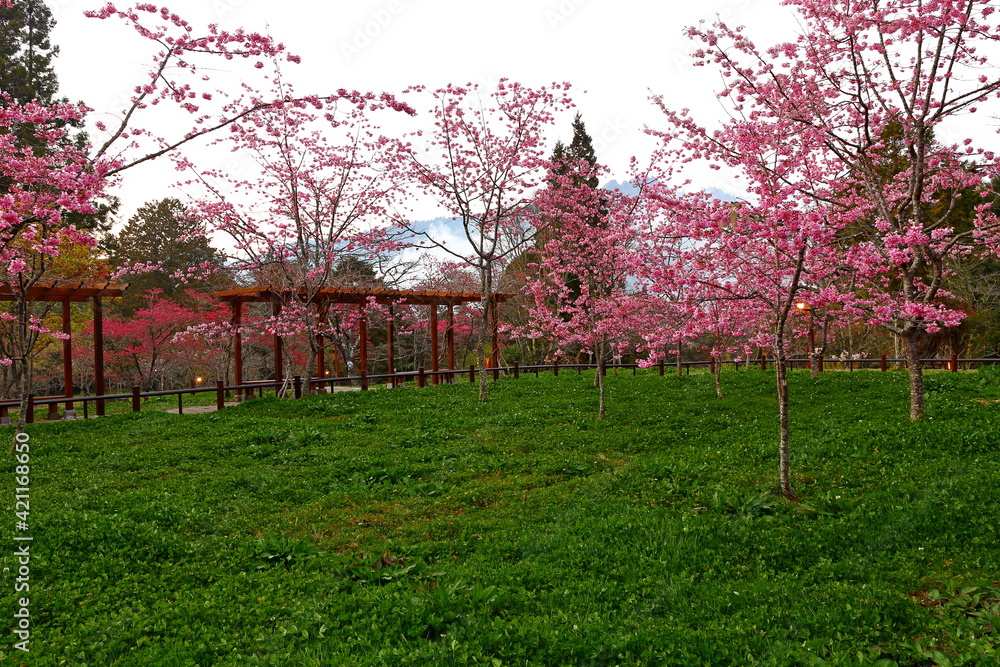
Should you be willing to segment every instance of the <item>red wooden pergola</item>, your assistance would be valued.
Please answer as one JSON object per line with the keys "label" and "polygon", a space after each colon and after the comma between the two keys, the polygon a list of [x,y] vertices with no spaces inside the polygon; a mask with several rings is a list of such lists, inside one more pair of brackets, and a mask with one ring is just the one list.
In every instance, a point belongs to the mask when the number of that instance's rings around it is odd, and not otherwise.
{"label": "red wooden pergola", "polygon": [[[62,332],[70,337],[63,340],[64,396],[68,399],[73,398],[72,333],[70,315],[70,303],[93,300],[95,393],[99,396],[105,394],[102,297],[121,297],[129,284],[71,282],[67,281],[51,281],[37,284],[27,289],[26,300],[32,302],[62,302]],[[16,298],[9,285],[0,285],[0,301],[14,301]],[[65,404],[65,417],[70,420],[75,416],[73,401],[67,400]],[[96,403],[96,414],[104,416],[104,401],[99,399]],[[57,418],[56,406],[51,404],[48,419]]]}
{"label": "red wooden pergola", "polygon": [[[473,292],[374,289],[370,290],[327,288],[318,291],[312,301],[316,307],[318,316],[322,316],[330,304],[357,304],[360,315],[358,325],[360,346],[359,355],[360,371],[366,374],[368,361],[367,324],[364,314],[364,308],[372,298],[376,303],[388,306],[390,313],[387,332],[388,374],[394,374],[394,325],[391,317],[393,305],[424,305],[430,308],[430,322],[432,371],[439,371],[438,320],[440,306],[448,306],[446,340],[449,370],[455,370],[454,306],[481,301],[481,295]],[[243,384],[242,340],[238,330],[242,322],[242,304],[249,302],[271,302],[274,315],[280,314],[281,304],[293,298],[289,291],[266,286],[256,286],[215,292],[211,296],[230,304],[232,313],[235,383],[239,385]],[[275,382],[283,381],[282,360],[283,352],[280,336],[274,335]],[[495,307],[492,328],[493,341],[491,363],[494,368],[498,367],[499,357],[498,323]],[[326,373],[322,344],[316,361],[317,375],[321,380]],[[492,297],[496,303],[506,301],[512,294],[497,294]],[[440,376],[432,375],[432,382],[437,385]]]}

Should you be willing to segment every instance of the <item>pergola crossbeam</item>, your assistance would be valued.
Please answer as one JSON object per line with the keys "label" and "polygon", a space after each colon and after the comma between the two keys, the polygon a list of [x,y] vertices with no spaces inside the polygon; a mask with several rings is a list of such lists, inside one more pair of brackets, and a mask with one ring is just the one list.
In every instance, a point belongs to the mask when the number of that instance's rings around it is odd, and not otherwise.
{"label": "pergola crossbeam", "polygon": [[[70,303],[93,300],[94,330],[94,359],[95,389],[97,396],[105,394],[104,371],[103,326],[103,309],[102,298],[107,297],[114,298],[123,296],[129,284],[105,282],[89,283],[74,281],[47,281],[30,286],[23,295],[17,293],[7,284],[0,284],[0,302],[9,302],[21,299],[30,302],[60,302],[62,306],[61,316],[62,322],[61,332],[68,336],[62,342],[64,387],[64,397],[70,400],[73,396],[72,343],[72,331],[70,315]],[[74,418],[73,401],[67,400],[65,406],[67,418]],[[104,416],[104,400],[98,399],[96,406],[98,416]],[[56,413],[50,409],[50,416]]]}
{"label": "pergola crossbeam", "polygon": [[[364,306],[371,302],[390,307],[390,318],[388,329],[388,363],[390,374],[394,371],[394,328],[392,308],[397,305],[430,306],[432,349],[432,371],[439,371],[438,324],[438,306],[448,306],[447,346],[450,370],[454,370],[455,361],[454,338],[454,306],[482,302],[482,296],[475,292],[429,290],[357,289],[327,288],[315,290],[311,295],[303,291],[297,292],[268,285],[213,291],[212,296],[219,300],[230,304],[233,313],[232,320],[235,327],[240,320],[242,304],[271,302],[273,308],[277,308],[283,303],[297,302],[325,308],[332,304],[358,305],[361,316],[358,323],[360,369],[364,374],[368,369],[367,321],[364,315]],[[493,348],[491,360],[495,368],[498,363],[497,320],[494,308],[493,325]],[[495,305],[506,301],[514,295],[498,293],[490,296]],[[236,354],[236,378],[242,379],[242,354]],[[234,332],[234,345],[239,351],[241,340],[238,332]],[[276,351],[280,349],[280,340],[275,337]],[[276,375],[279,361],[276,353]],[[325,375],[321,369],[319,380]]]}

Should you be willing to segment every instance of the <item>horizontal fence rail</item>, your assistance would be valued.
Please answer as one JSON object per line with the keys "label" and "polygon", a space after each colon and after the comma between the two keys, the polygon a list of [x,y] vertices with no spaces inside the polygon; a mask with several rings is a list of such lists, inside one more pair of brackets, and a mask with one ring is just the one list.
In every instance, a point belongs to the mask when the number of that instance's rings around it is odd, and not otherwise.
{"label": "horizontal fence rail", "polygon": [[[295,376],[289,381],[253,381],[238,385],[226,385],[220,380],[213,386],[200,386],[177,389],[142,392],[137,385],[128,393],[80,396],[37,397],[28,395],[26,423],[34,423],[34,410],[41,406],[48,406],[47,420],[60,419],[57,408],[58,404],[66,404],[65,419],[75,419],[77,415],[73,405],[82,403],[83,419],[90,416],[89,406],[93,403],[95,416],[104,416],[106,403],[112,401],[131,401],[132,412],[140,412],[142,399],[157,397],[177,396],[179,414],[184,414],[183,396],[212,392],[216,394],[215,408],[221,411],[230,395],[238,402],[264,396],[265,391],[273,392],[276,397],[301,398],[304,394],[323,393],[345,383],[366,392],[372,383],[385,383],[387,387],[400,387],[410,380],[419,388],[442,382],[451,383],[464,379],[475,383],[479,371],[474,365],[466,369],[424,370],[369,375],[364,371],[360,375],[328,378],[315,378],[307,382],[300,376]],[[662,361],[652,365],[641,365],[637,363],[607,363],[604,370],[632,369],[634,375],[640,368],[656,371],[661,375],[670,370],[704,367],[714,371],[716,365],[744,366],[765,369],[774,363],[773,357],[764,356],[747,361],[719,360],[670,362]],[[518,379],[522,373],[550,372],[557,377],[560,370],[581,372],[598,368],[597,363],[557,363],[520,366],[517,362],[509,366],[486,368],[485,372],[497,381],[501,374]],[[839,368],[848,370],[877,368],[885,372],[890,365],[905,364],[905,359],[891,358],[883,355],[879,358],[832,358],[816,357],[817,371],[824,371],[824,365],[836,364]],[[938,368],[957,372],[961,366],[1000,364],[1000,358],[961,358],[953,355],[949,358],[926,358],[921,360],[926,368]],[[0,401],[0,425],[10,425],[10,411],[19,409],[21,401]],[[811,368],[810,358],[795,357],[786,359],[789,367]]]}

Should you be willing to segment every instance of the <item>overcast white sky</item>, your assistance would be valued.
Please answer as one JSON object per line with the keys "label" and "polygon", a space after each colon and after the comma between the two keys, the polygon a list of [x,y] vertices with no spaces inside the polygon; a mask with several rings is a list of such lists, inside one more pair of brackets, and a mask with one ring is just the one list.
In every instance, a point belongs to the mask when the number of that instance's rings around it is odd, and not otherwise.
{"label": "overcast white sky", "polygon": [[[478,82],[488,85],[503,76],[532,86],[567,80],[575,85],[574,99],[595,142],[599,158],[611,168],[611,178],[623,178],[630,155],[646,156],[651,143],[640,133],[643,126],[661,122],[648,99],[651,93],[661,93],[677,107],[690,107],[706,117],[717,116],[719,108],[710,91],[719,84],[716,73],[689,65],[692,43],[683,36],[683,27],[719,16],[732,23],[745,24],[761,45],[792,38],[796,25],[778,0],[724,0],[623,2],[619,0],[360,0],[350,2],[294,0],[177,0],[166,6],[198,27],[211,23],[269,33],[303,58],[301,66],[289,66],[287,72],[301,92],[323,92],[338,88],[395,92],[409,85]],[[119,109],[151,56],[147,43],[121,23],[83,18],[83,10],[99,8],[101,0],[48,0],[58,23],[53,39],[62,48],[57,64],[62,94],[93,107],[98,115]],[[128,175],[120,192],[125,216],[146,201],[166,196],[177,174],[165,166],[138,169]],[[569,116],[554,129],[562,139],[570,138]],[[700,187],[727,185],[706,173]]]}

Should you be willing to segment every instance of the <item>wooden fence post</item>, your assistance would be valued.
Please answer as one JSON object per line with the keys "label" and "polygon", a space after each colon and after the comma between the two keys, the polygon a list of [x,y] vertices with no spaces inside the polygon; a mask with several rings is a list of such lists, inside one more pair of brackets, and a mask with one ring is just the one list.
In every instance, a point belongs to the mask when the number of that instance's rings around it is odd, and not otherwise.
{"label": "wooden fence post", "polygon": [[880,357],[880,370],[884,372],[887,371],[887,355],[885,354],[881,354]]}
{"label": "wooden fence post", "polygon": [[476,369],[475,365],[470,365],[469,370],[469,379],[470,383],[475,382],[476,374]]}
{"label": "wooden fence post", "polygon": [[559,362],[558,358],[554,360],[553,365],[553,373],[554,377],[557,377],[558,375],[559,366]]}
{"label": "wooden fence post", "polygon": [[34,423],[34,394],[28,393],[27,404],[25,419],[25,423],[29,424]]}
{"label": "wooden fence post", "polygon": [[817,358],[817,371],[821,373],[824,369],[824,358],[822,355],[818,355]]}
{"label": "wooden fence post", "polygon": [[222,410],[224,406],[225,399],[224,382],[221,380],[217,380],[216,387],[217,396],[216,397],[216,407],[217,411]]}
{"label": "wooden fence post", "polygon": [[424,367],[419,367],[417,375],[417,384],[416,382],[418,388],[424,388],[426,385],[426,380],[425,371]]}
{"label": "wooden fence post", "polygon": [[368,391],[368,381],[367,370],[360,370],[360,385],[362,391]]}
{"label": "wooden fence post", "polygon": [[295,399],[300,399],[302,395],[302,379],[300,375],[294,375],[293,378],[293,395]]}
{"label": "wooden fence post", "polygon": [[950,361],[950,369],[953,373],[958,371],[958,354],[952,354]]}
{"label": "wooden fence post", "polygon": [[139,386],[132,386],[132,412],[140,412],[141,403],[140,390]]}
{"label": "wooden fence post", "polygon": [[513,362],[513,371],[514,377],[515,379],[519,379],[519,362]]}

